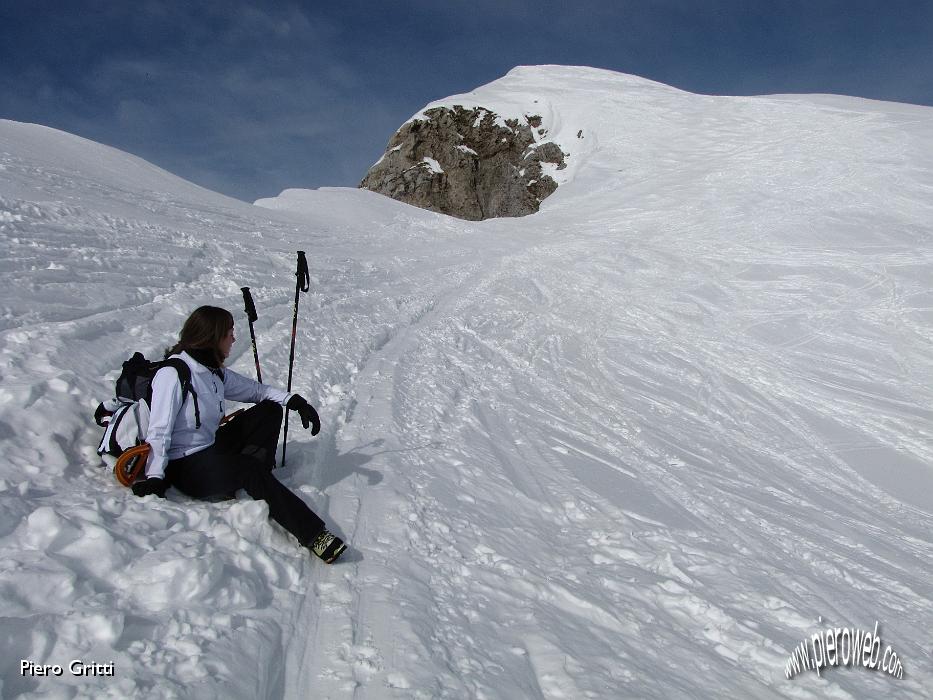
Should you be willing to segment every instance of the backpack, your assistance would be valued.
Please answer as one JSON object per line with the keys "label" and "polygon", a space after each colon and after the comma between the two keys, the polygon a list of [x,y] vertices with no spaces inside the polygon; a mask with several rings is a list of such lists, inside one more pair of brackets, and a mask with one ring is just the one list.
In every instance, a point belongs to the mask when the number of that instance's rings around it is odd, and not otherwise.
{"label": "backpack", "polygon": [[158,370],[164,367],[174,367],[181,383],[182,403],[190,393],[194,403],[196,426],[200,428],[200,417],[196,392],[192,389],[190,367],[180,358],[171,358],[160,361],[148,361],[141,352],[137,352],[123,364],[122,370],[116,382],[115,397],[99,404],[94,416],[96,423],[105,430],[97,449],[98,454],[109,464],[117,457],[113,472],[122,485],[129,486],[140,475],[150,448],[144,441],[148,430],[152,392],[151,383]]}

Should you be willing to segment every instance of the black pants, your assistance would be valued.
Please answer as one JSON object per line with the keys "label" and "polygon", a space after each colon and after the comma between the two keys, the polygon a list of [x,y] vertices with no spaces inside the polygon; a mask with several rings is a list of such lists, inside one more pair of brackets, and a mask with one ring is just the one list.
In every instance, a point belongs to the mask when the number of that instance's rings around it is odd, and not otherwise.
{"label": "black pants", "polygon": [[254,499],[267,501],[271,518],[297,537],[300,544],[308,547],[324,528],[324,522],[299,498],[272,475],[279,432],[283,416],[283,406],[271,401],[262,401],[219,428],[213,445],[201,451],[169,462],[166,469],[166,476],[172,484],[188,496],[199,499],[214,499],[232,494],[242,488]]}

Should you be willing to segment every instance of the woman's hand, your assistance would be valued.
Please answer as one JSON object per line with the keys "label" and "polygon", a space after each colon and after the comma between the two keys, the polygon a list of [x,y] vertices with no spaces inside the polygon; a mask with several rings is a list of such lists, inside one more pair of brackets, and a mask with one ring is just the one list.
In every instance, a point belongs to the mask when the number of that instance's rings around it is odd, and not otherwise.
{"label": "woman's hand", "polygon": [[141,497],[151,495],[155,495],[161,498],[165,498],[165,493],[168,487],[167,483],[164,479],[157,477],[153,477],[135,482],[132,486],[132,490],[135,495]]}
{"label": "woman's hand", "polygon": [[320,432],[321,426],[320,420],[316,410],[301,396],[295,393],[286,403],[287,408],[298,413],[301,419],[304,428],[307,429],[311,424],[311,434],[316,435]]}

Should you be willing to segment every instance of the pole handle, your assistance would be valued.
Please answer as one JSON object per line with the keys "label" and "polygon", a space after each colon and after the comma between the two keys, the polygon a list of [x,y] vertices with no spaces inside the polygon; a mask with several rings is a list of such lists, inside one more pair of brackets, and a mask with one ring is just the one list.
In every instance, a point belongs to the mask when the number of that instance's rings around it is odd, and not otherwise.
{"label": "pole handle", "polygon": [[243,294],[245,306],[245,312],[250,323],[255,322],[258,318],[258,316],[249,287],[242,287],[241,290]]}
{"label": "pole handle", "polygon": [[308,265],[305,252],[297,250],[298,260],[296,276],[298,277],[298,289],[302,292],[308,292],[310,288],[310,278]]}
{"label": "pole handle", "polygon": [[242,287],[241,290],[243,294],[245,306],[245,310],[248,320],[258,383],[262,383],[261,371],[255,334],[253,323],[259,318],[256,310],[249,287]]}

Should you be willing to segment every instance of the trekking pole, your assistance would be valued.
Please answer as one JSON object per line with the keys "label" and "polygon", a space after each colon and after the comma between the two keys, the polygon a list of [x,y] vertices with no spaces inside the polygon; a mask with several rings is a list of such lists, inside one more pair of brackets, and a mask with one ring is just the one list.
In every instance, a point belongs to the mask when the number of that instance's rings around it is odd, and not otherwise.
{"label": "trekking pole", "polygon": [[245,312],[248,319],[254,357],[258,382],[262,383],[261,373],[256,340],[253,324],[258,318],[254,303],[250,291],[250,287],[243,287],[241,290],[243,294],[245,306]]}
{"label": "trekking pole", "polygon": [[[292,328],[287,391],[291,392],[296,337],[297,329],[299,294],[308,291],[310,287],[310,277],[307,262],[304,251],[298,251],[297,255],[296,288],[295,293],[293,323]],[[284,427],[282,461],[281,466],[285,466],[289,412],[286,407]]]}

